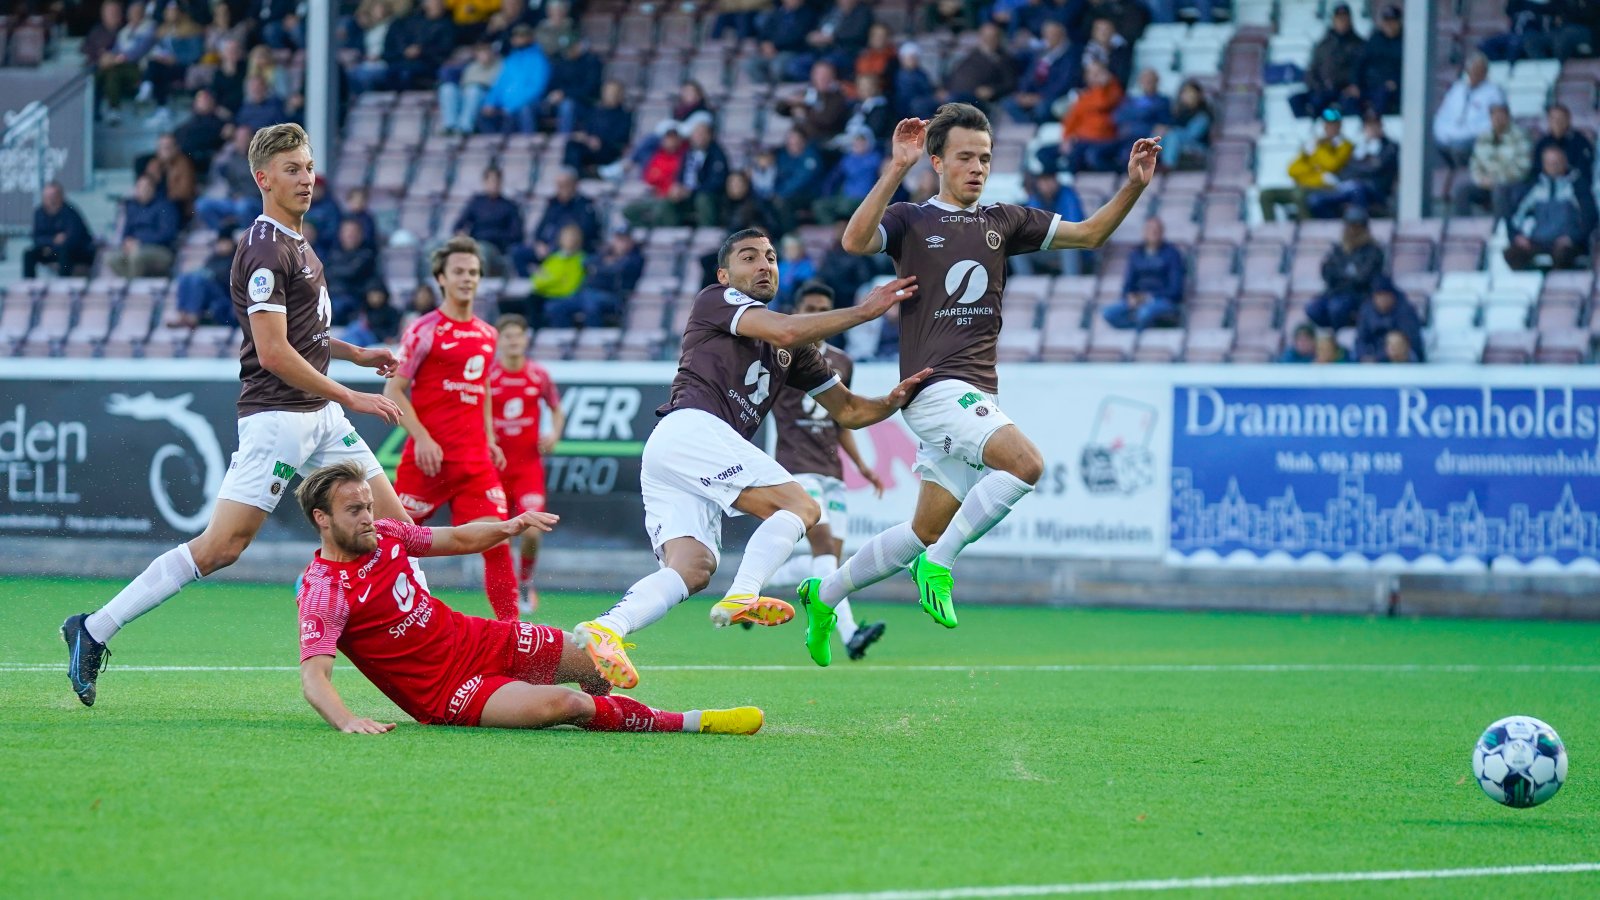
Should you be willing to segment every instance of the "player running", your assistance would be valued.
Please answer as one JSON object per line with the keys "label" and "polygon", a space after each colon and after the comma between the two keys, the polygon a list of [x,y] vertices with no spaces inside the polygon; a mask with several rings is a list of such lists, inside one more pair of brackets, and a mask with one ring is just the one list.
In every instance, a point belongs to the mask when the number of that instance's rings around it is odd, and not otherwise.
{"label": "player running", "polygon": [[[401,424],[409,434],[394,482],[404,506],[416,522],[426,522],[444,503],[449,503],[452,524],[505,520],[506,500],[498,470],[506,464],[493,427],[487,374],[499,336],[493,327],[472,313],[483,262],[476,240],[456,236],[432,253],[429,266],[444,299],[441,306],[417,319],[403,334],[398,371],[385,387],[385,394],[404,414]],[[485,592],[497,620],[518,621],[516,580],[508,544],[499,541],[483,552]]]}
{"label": "player running", "polygon": [[[794,583],[810,577],[824,577],[837,569],[847,529],[847,508],[840,453],[841,449],[881,497],[884,487],[874,471],[863,462],[851,431],[840,428],[825,410],[803,392],[791,385],[782,390],[772,411],[776,432],[775,461],[795,475],[795,479],[818,505],[821,517],[807,533],[811,554],[796,554],[773,578],[780,583]],[[882,637],[887,626],[881,621],[858,627],[846,598],[835,607],[837,618],[836,628],[851,660],[863,659],[867,649]],[[798,315],[821,314],[834,309],[834,291],[819,281],[802,285],[795,308]],[[846,388],[851,386],[854,361],[841,350],[823,341],[816,346]]]}
{"label": "player running", "polygon": [[[798,594],[808,613],[808,649],[819,666],[829,663],[828,635],[833,627],[833,608],[846,595],[910,566],[923,608],[944,627],[957,627],[951,569],[960,551],[999,523],[1041,477],[1043,462],[1039,450],[997,406],[996,348],[1008,256],[1035,251],[1100,247],[1128,214],[1153,176],[1160,138],[1140,139],[1132,146],[1127,179],[1116,195],[1084,222],[1067,222],[1047,211],[1002,203],[978,206],[991,166],[992,131],[987,116],[970,104],[948,103],[928,122],[913,118],[898,122],[892,141],[892,162],[849,221],[841,242],[845,250],[857,254],[888,253],[901,276],[916,276],[925,289],[901,310],[900,372],[933,369],[904,411],[905,422],[921,441],[916,468],[924,480],[913,518],[873,537],[842,567],[824,579],[805,581]],[[887,202],[923,152],[924,142],[940,184],[940,195],[919,203]]]}
{"label": "player running", "polygon": [[402,411],[384,396],[354,391],[326,377],[331,357],[392,375],[397,361],[387,349],[361,349],[331,337],[332,305],[320,259],[300,233],[316,179],[308,134],[297,124],[282,124],[258,130],[250,142],[248,158],[262,196],[263,212],[239,240],[229,280],[232,300],[241,331],[238,448],[222,481],[208,525],[201,535],[164,553],[96,613],[70,616],[60,628],[69,649],[68,675],[75,693],[86,707],[96,703],[98,677],[110,652],[105,645],[121,628],[178,593],[186,585],[233,563],[252,541],[298,471],[347,460],[360,467],[380,516],[409,521],[380,464],[345,416],[343,408],[380,417],[393,425]]}
{"label": "player running", "polygon": [[[546,368],[526,356],[530,335],[526,319],[518,314],[504,314],[495,322],[499,335],[498,351],[489,371],[495,436],[507,460],[499,475],[513,513],[546,511],[546,483],[543,456],[554,450],[566,423],[557,388]],[[532,583],[540,546],[540,529],[523,531],[519,549],[518,581],[520,588],[518,607],[523,615],[532,615],[538,607],[538,594]],[[549,410],[553,424],[548,434],[541,434],[541,405]]]}
{"label": "player running", "polygon": [[[301,483],[296,496],[323,543],[303,575],[299,598],[302,685],[306,699],[329,724],[342,732],[378,734],[395,727],[352,714],[331,684],[334,653],[341,652],[392,701],[421,724],[522,728],[574,725],[593,731],[659,731],[752,734],[762,725],[763,713],[757,708],[679,712],[659,711],[626,697],[608,697],[609,686],[559,629],[538,625],[497,621],[460,614],[435,598],[418,582],[415,557],[476,554],[528,530],[548,531],[558,517],[530,511],[510,520],[481,521],[450,528],[427,528],[374,517],[372,494],[358,463],[346,462],[315,471]],[[588,694],[554,684],[577,681]]]}
{"label": "player running", "polygon": [[914,373],[883,398],[867,399],[849,392],[815,347],[818,342],[878,316],[916,293],[915,278],[901,278],[876,288],[858,306],[807,316],[786,316],[765,308],[778,289],[777,256],[767,235],[754,228],[731,233],[718,252],[718,282],[697,294],[685,330],[678,372],[643,452],[640,470],[646,529],[661,569],[637,582],[609,612],[574,629],[575,637],[611,684],[629,689],[639,677],[625,651],[624,637],[661,619],[671,608],[707,585],[720,560],[722,515],[750,514],[764,520],[748,541],[741,564],[725,597],[711,608],[711,621],[718,627],[746,621],[777,626],[793,618],[793,607],[780,600],[759,596],[759,591],[821,514],[816,504],[788,471],[749,442],[787,384],[806,392],[846,428],[866,427],[892,415],[927,373]]}

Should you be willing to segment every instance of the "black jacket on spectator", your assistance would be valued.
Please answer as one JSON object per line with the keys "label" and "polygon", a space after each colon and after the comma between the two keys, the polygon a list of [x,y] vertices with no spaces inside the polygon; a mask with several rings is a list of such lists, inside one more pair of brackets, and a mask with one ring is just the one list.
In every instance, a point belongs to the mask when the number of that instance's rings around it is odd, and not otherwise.
{"label": "black jacket on spectator", "polygon": [[761,40],[771,42],[779,52],[804,53],[809,50],[808,35],[815,29],[818,19],[810,7],[804,5],[792,11],[780,6],[767,14],[761,19],[756,36]]}
{"label": "black jacket on spectator", "polygon": [[1358,360],[1370,358],[1386,359],[1385,338],[1390,331],[1398,330],[1405,334],[1419,362],[1425,362],[1425,345],[1423,340],[1420,316],[1404,293],[1386,284],[1379,284],[1392,290],[1395,295],[1395,304],[1387,314],[1379,313],[1370,297],[1360,307],[1357,318],[1356,356]]}
{"label": "black jacket on spectator", "polygon": [[641,252],[636,245],[619,258],[604,254],[591,257],[591,261],[583,287],[612,293],[624,298],[631,294],[642,275],[644,260]]}
{"label": "black jacket on spectator", "polygon": [[233,254],[220,255],[214,252],[206,258],[201,268],[215,283],[227,289],[231,283],[231,271],[234,258]]}
{"label": "black jacket on spectator", "polygon": [[1539,138],[1533,146],[1531,172],[1536,173],[1542,170],[1542,158],[1544,150],[1550,146],[1560,146],[1566,153],[1570,169],[1578,174],[1580,181],[1587,183],[1592,179],[1595,156],[1595,149],[1588,137],[1574,128],[1569,128],[1566,135],[1560,140],[1548,134]]}
{"label": "black jacket on spectator", "polygon": [[770,235],[775,239],[780,236],[775,219],[769,206],[752,194],[739,201],[725,200],[722,226],[730,233],[748,228],[758,228]]}
{"label": "black jacket on spectator", "polygon": [[[719,144],[713,141],[706,149],[702,155],[691,145],[687,148],[683,164],[679,172],[679,183],[689,187],[695,194],[708,194],[718,198],[723,195],[729,171],[728,161],[725,153]],[[690,165],[699,156],[699,165],[696,169]]]}
{"label": "black jacket on spectator", "polygon": [[1310,92],[1337,92],[1358,81],[1365,43],[1353,30],[1341,35],[1330,29],[1314,48],[1311,60],[1306,72],[1305,83]]}
{"label": "black jacket on spectator", "polygon": [[1384,268],[1384,252],[1376,243],[1368,242],[1347,253],[1342,244],[1336,243],[1323,261],[1321,271],[1328,293],[1365,296],[1371,293]]}
{"label": "black jacket on spectator", "polygon": [[624,106],[613,107],[595,106],[579,117],[575,130],[597,137],[601,140],[602,146],[596,157],[600,164],[607,164],[620,158],[629,143],[633,129],[633,113]]}
{"label": "black jacket on spectator", "polygon": [[341,245],[335,245],[323,257],[325,278],[331,296],[360,301],[369,285],[376,281],[378,276],[377,253],[372,247],[364,244],[352,250],[347,250]]}
{"label": "black jacket on spectator", "polygon": [[67,236],[63,252],[67,255],[76,258],[92,256],[95,246],[93,237],[80,213],[70,203],[63,203],[61,209],[53,215],[46,212],[42,206],[35,209],[33,223],[32,238],[35,246],[53,246],[57,234],[63,233]]}
{"label": "black jacket on spectator", "polygon": [[1339,178],[1359,181],[1367,185],[1377,196],[1377,202],[1387,205],[1397,178],[1399,149],[1397,144],[1386,136],[1382,140],[1381,149],[1375,154],[1357,157],[1353,155],[1339,174]]}
{"label": "black jacket on spectator", "polygon": [[401,311],[390,303],[379,307],[363,307],[362,314],[368,329],[378,342],[388,344],[400,335]]}
{"label": "black jacket on spectator", "polygon": [[238,113],[244,102],[244,88],[246,77],[246,67],[241,63],[237,71],[232,76],[219,67],[214,72],[210,80],[209,89],[220,107],[232,113]]}
{"label": "black jacket on spectator", "polygon": [[560,90],[568,98],[587,106],[595,104],[600,96],[603,79],[603,60],[593,53],[586,51],[574,60],[562,54],[551,60],[551,74],[548,91]]}
{"label": "black jacket on spectator", "polygon": [[[419,64],[435,72],[442,65],[454,49],[456,38],[454,25],[448,14],[438,19],[430,19],[419,11],[391,24],[385,36],[383,60],[391,65]],[[422,56],[417,60],[407,60],[404,54],[405,49],[412,45],[420,46]]]}
{"label": "black jacket on spectator", "polygon": [[600,229],[600,220],[592,201],[581,194],[575,194],[571,201],[564,201],[552,196],[534,230],[534,240],[552,247],[557,246],[560,229],[569,223],[578,225],[583,232],[586,251],[598,244]]}
{"label": "black jacket on spectator", "polygon": [[227,122],[215,113],[205,115],[193,115],[174,130],[174,136],[182,152],[194,162],[198,175],[206,172],[223,143],[223,131]]}
{"label": "black jacket on spectator", "polygon": [[180,218],[176,205],[158,195],[149,204],[142,204],[131,198],[124,202],[124,238],[133,238],[144,244],[163,246],[175,250],[179,234]]}
{"label": "black jacket on spectator", "polygon": [[1387,83],[1401,84],[1402,74],[1403,35],[1392,39],[1381,31],[1376,29],[1364,45],[1359,64],[1360,76],[1357,81],[1365,95],[1369,97]]}
{"label": "black jacket on spectator", "polygon": [[454,232],[465,232],[478,241],[492,244],[503,252],[521,242],[524,229],[522,214],[517,204],[504,196],[492,197],[478,193],[470,199],[454,225]]}
{"label": "black jacket on spectator", "polygon": [[834,9],[824,16],[820,25],[832,23],[833,27],[833,47],[853,57],[867,47],[869,31],[874,21],[870,3],[861,3],[848,13],[840,13]]}

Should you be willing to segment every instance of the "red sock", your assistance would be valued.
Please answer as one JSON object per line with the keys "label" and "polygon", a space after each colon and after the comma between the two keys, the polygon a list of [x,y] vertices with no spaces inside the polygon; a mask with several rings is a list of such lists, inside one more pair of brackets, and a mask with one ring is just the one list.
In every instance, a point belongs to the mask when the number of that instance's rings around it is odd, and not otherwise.
{"label": "red sock", "polygon": [[482,553],[485,566],[485,590],[496,619],[507,622],[515,622],[519,620],[517,605],[517,583],[513,569],[510,547],[502,543]]}
{"label": "red sock", "polygon": [[594,697],[595,714],[583,728],[593,731],[658,732],[675,732],[683,730],[684,713],[656,710],[625,696],[611,695],[602,697]]}
{"label": "red sock", "polygon": [[536,555],[522,554],[519,559],[519,583],[523,585],[527,585],[531,583],[535,570],[537,559]]}

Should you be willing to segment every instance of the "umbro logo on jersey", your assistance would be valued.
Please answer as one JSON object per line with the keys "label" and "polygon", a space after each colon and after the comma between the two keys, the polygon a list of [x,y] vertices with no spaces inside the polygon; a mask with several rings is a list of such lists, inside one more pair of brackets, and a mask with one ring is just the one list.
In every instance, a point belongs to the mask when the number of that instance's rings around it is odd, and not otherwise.
{"label": "umbro logo on jersey", "polygon": [[927,249],[937,249],[941,247],[945,240],[944,236],[935,235],[929,236],[926,240],[927,244]]}
{"label": "umbro logo on jersey", "polygon": [[304,265],[301,270],[302,274],[308,276],[312,275],[312,270],[310,266]]}

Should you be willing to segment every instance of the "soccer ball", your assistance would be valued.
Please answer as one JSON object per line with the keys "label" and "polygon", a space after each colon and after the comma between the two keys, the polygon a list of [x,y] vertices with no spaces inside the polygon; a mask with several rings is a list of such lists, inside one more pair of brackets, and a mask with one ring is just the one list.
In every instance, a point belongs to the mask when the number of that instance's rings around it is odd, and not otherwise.
{"label": "soccer ball", "polygon": [[1531,717],[1511,716],[1492,723],[1478,740],[1472,756],[1473,773],[1483,791],[1492,799],[1504,805],[1516,808],[1532,807],[1547,801],[1559,791],[1567,776],[1568,758],[1561,739],[1547,723]]}

